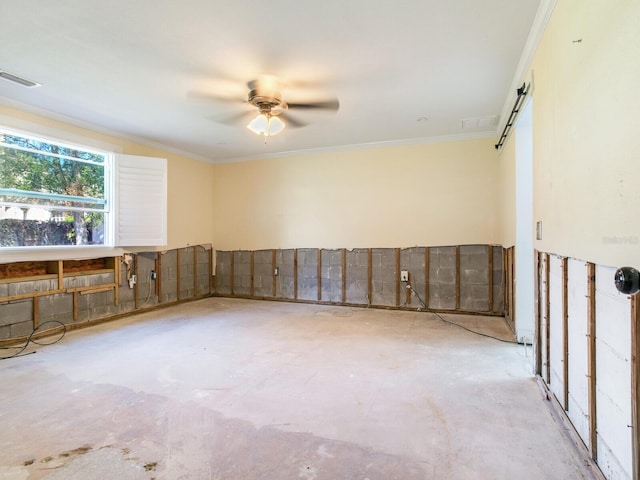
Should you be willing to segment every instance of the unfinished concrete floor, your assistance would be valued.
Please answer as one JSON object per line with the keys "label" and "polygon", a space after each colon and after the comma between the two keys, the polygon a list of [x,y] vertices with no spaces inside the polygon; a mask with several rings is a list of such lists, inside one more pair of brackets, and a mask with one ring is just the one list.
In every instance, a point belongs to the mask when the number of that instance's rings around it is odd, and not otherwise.
{"label": "unfinished concrete floor", "polygon": [[[207,479],[360,479],[379,480],[402,479],[590,479],[578,455],[552,415],[531,373],[531,352],[521,347],[478,336],[444,323],[431,314],[212,298],[135,316],[67,334],[61,342],[47,347],[36,347],[36,354],[0,362],[0,479],[92,480]],[[451,319],[494,335],[509,336],[503,318],[446,316]]]}

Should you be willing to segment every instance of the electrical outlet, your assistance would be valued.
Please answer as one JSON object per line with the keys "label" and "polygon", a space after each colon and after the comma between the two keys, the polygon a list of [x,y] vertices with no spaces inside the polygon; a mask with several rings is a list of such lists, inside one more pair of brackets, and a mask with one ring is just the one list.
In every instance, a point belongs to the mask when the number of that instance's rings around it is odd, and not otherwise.
{"label": "electrical outlet", "polygon": [[279,267],[275,267],[274,272],[274,276],[278,276],[279,274]]}
{"label": "electrical outlet", "polygon": [[400,274],[400,278],[401,282],[408,282],[409,280],[409,272],[405,270],[402,270]]}
{"label": "electrical outlet", "polygon": [[151,280],[156,280],[157,276],[156,272],[153,269],[151,272]]}

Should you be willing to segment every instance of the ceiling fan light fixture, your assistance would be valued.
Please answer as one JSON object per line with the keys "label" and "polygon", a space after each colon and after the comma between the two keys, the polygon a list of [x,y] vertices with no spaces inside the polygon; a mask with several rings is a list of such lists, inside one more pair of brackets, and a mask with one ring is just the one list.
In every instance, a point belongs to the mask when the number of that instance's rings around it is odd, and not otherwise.
{"label": "ceiling fan light fixture", "polygon": [[257,135],[272,136],[278,134],[284,129],[285,125],[278,117],[262,113],[261,113],[256,117],[246,127]]}

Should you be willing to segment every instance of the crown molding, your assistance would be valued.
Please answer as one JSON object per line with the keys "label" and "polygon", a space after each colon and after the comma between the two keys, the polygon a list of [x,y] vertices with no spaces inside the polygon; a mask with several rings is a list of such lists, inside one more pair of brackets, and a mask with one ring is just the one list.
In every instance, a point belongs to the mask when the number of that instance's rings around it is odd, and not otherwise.
{"label": "crown molding", "polygon": [[498,124],[497,132],[502,132],[505,124],[509,116],[517,95],[516,91],[528,77],[528,73],[535,54],[544,34],[558,0],[542,0],[535,17],[517,67],[510,87],[507,93]]}

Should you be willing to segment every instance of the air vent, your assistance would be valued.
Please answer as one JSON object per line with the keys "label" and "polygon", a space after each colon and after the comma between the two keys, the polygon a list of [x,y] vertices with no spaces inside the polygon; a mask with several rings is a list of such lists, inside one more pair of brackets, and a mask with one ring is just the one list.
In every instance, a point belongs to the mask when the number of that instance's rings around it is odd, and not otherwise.
{"label": "air vent", "polygon": [[0,78],[16,83],[29,88],[42,86],[41,84],[34,82],[18,76],[2,70],[0,70]]}
{"label": "air vent", "polygon": [[461,120],[463,130],[464,129],[486,129],[494,127],[497,125],[498,115],[492,115],[492,116],[469,118]]}

